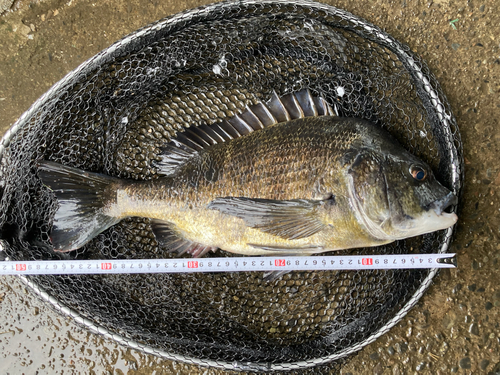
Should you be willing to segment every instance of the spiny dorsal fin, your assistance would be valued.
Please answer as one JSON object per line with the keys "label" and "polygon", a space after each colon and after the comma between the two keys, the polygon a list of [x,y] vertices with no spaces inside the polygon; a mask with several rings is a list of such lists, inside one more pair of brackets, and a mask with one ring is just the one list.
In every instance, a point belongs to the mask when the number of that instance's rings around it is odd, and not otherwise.
{"label": "spiny dorsal fin", "polygon": [[199,151],[216,144],[225,142],[248,134],[272,125],[306,117],[327,116],[338,116],[337,111],[332,109],[323,97],[313,97],[308,88],[303,90],[280,97],[274,91],[270,100],[265,103],[260,102],[254,105],[246,107],[245,111],[237,115],[214,124],[188,128],[176,135],[162,150],[161,156],[162,160],[155,163],[160,175],[173,175],[179,167]]}

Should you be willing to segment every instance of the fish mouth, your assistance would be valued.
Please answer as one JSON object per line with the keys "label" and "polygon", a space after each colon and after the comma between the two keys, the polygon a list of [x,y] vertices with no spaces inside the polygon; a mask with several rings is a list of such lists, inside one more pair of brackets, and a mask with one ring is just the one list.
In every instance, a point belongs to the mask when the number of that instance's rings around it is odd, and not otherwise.
{"label": "fish mouth", "polygon": [[451,192],[446,195],[432,202],[426,206],[421,214],[412,220],[408,221],[406,228],[404,225],[399,228],[402,235],[397,237],[402,239],[446,229],[456,224],[458,217],[454,212],[444,212],[451,206],[458,204],[458,198]]}
{"label": "fish mouth", "polygon": [[443,197],[432,202],[424,208],[428,211],[432,210],[439,216],[443,216],[448,217],[457,216],[453,213],[444,212],[446,209],[457,204],[458,200],[457,196],[450,192]]}

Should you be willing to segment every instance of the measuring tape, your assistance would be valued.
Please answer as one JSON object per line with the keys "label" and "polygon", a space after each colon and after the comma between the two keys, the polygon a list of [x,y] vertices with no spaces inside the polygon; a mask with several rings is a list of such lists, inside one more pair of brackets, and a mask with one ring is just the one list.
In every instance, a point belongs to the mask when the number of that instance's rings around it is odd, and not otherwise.
{"label": "measuring tape", "polygon": [[456,259],[455,254],[405,254],[398,255],[309,256],[289,257],[249,257],[227,258],[179,259],[142,259],[112,260],[68,260],[46,261],[6,261],[0,262],[0,275],[49,275],[88,274],[175,273],[210,272],[261,271],[307,271],[330,270],[364,270],[389,269],[456,268]]}

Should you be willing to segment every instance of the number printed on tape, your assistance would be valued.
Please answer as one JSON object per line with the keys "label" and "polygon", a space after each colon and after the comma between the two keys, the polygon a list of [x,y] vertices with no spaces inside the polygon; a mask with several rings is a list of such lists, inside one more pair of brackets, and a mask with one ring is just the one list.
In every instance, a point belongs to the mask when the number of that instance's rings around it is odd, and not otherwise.
{"label": "number printed on tape", "polygon": [[31,274],[35,275],[52,274],[88,274],[111,273],[167,273],[190,272],[218,272],[257,271],[344,270],[389,269],[449,268],[455,268],[455,254],[427,254],[423,255],[403,254],[391,255],[349,256],[273,257],[213,258],[194,260],[164,259],[102,260],[71,260],[49,261],[4,261],[0,270],[0,274]]}

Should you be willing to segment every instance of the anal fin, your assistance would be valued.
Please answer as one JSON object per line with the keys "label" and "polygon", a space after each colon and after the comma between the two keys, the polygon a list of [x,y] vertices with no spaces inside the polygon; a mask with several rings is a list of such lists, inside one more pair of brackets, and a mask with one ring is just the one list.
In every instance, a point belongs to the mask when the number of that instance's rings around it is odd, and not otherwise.
{"label": "anal fin", "polygon": [[157,241],[161,246],[166,248],[169,253],[177,253],[177,255],[182,255],[186,253],[196,258],[204,255],[210,251],[215,251],[218,247],[207,246],[181,237],[173,228],[173,224],[157,219],[152,219],[152,228]]}

